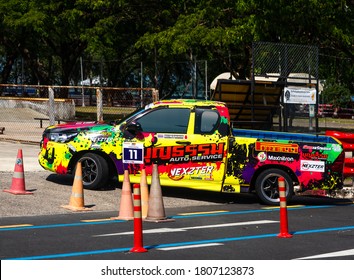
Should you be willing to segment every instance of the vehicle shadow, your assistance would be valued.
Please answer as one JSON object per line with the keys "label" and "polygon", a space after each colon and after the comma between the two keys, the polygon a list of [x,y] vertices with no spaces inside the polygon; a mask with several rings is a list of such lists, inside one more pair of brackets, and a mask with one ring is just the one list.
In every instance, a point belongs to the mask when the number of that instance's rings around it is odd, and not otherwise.
{"label": "vehicle shadow", "polygon": [[[185,188],[173,187],[165,187],[161,187],[163,197],[168,197],[192,200],[199,201],[203,201],[222,204],[253,204],[262,205],[261,201],[257,197],[254,193],[226,193],[206,191]],[[344,205],[353,204],[353,200],[345,198],[336,198],[320,196],[295,196],[286,204],[290,206],[301,205],[309,206],[312,205]],[[73,175],[68,175],[50,174],[45,180],[64,186],[72,186],[74,177]],[[104,191],[115,190],[116,188],[121,189],[122,185],[115,177],[107,185],[96,191]]]}
{"label": "vehicle shadow", "polygon": [[314,206],[319,205],[348,205],[353,204],[353,200],[348,198],[340,198],[321,196],[294,196],[292,200],[287,204],[290,205],[310,205]]}
{"label": "vehicle shadow", "polygon": [[[199,200],[224,204],[255,204],[260,205],[265,207],[269,207],[269,205],[266,205],[261,202],[254,193],[227,193],[213,192],[194,190],[193,189],[179,188],[162,187],[163,196],[173,197],[194,200]],[[295,196],[286,204],[289,206],[293,206],[302,205],[306,206],[337,205],[349,205],[353,204],[353,200],[346,198],[336,198],[321,196]]]}
{"label": "vehicle shadow", "polygon": [[[74,175],[66,175],[54,174],[54,173],[47,176],[46,180],[53,183],[64,186],[72,186],[73,184],[74,179]],[[106,183],[108,184],[104,186],[100,189],[94,191],[102,191],[113,190],[117,187],[121,187],[121,184],[116,181],[115,181],[111,180],[113,181]]]}
{"label": "vehicle shadow", "polygon": [[224,204],[258,204],[260,203],[258,199],[255,195],[251,193],[247,194],[231,193],[225,193],[208,191],[204,191],[184,188],[172,187],[162,187],[162,193],[164,197],[171,197],[191,200],[211,202],[215,203]]}
{"label": "vehicle shadow", "polygon": [[70,186],[72,186],[73,182],[74,176],[70,175],[65,175],[51,174],[47,176],[46,180],[50,182],[55,183],[59,185]]}

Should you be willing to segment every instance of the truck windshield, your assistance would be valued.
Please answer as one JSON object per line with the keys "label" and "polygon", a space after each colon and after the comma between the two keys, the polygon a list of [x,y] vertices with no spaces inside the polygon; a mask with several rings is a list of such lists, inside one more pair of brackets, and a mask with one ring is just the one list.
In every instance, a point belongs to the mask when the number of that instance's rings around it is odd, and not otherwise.
{"label": "truck windshield", "polygon": [[135,117],[135,116],[139,114],[146,109],[143,107],[141,108],[139,108],[131,113],[127,115],[121,119],[116,123],[121,124],[127,122],[131,119]]}

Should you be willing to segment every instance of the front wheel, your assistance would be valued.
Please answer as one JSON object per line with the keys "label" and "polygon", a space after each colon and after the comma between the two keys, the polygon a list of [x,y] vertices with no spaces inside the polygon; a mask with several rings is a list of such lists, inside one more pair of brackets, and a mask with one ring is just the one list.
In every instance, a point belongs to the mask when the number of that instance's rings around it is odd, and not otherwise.
{"label": "front wheel", "polygon": [[92,190],[106,187],[109,177],[109,171],[108,164],[105,159],[101,156],[93,153],[85,153],[80,159],[82,167],[82,174],[83,188]]}
{"label": "front wheel", "polygon": [[255,183],[255,187],[256,193],[259,199],[264,203],[268,205],[279,205],[280,200],[279,197],[278,179],[283,176],[286,189],[286,198],[288,202],[293,194],[293,182],[291,178],[285,171],[278,169],[270,169],[264,171],[259,174],[257,178]]}

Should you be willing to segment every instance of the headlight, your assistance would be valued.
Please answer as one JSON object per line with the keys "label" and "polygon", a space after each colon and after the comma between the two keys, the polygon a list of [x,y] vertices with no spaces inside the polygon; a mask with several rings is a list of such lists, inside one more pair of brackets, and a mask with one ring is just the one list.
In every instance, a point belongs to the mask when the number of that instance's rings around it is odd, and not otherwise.
{"label": "headlight", "polygon": [[48,133],[47,136],[50,142],[51,141],[61,143],[65,143],[70,141],[77,136],[78,132],[64,132],[60,133],[61,132],[57,133]]}

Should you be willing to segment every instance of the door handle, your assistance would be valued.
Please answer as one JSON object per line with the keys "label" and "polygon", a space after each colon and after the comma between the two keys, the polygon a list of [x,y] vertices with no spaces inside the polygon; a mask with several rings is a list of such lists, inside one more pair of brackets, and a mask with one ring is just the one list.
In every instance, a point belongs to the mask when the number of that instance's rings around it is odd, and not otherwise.
{"label": "door handle", "polygon": [[177,144],[185,145],[189,145],[192,143],[189,141],[176,141]]}

